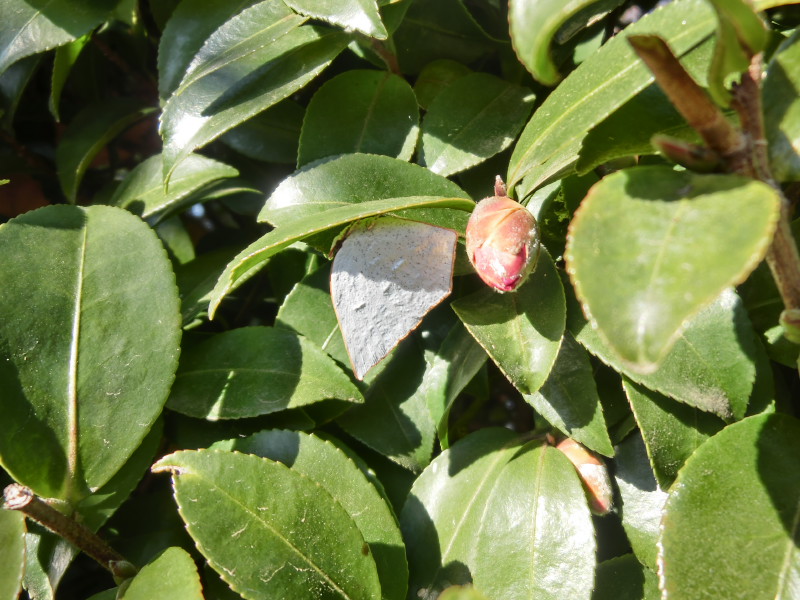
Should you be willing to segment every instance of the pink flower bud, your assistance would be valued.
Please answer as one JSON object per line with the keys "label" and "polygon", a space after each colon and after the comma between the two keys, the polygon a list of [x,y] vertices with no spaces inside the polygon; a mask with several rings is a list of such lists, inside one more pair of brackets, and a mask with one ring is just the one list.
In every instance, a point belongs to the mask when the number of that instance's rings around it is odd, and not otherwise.
{"label": "pink flower bud", "polygon": [[570,438],[567,438],[555,445],[575,466],[584,488],[588,499],[591,512],[596,515],[601,516],[608,514],[612,510],[613,500],[613,490],[608,472],[604,463],[594,454],[581,445]]}
{"label": "pink flower bud", "polygon": [[505,195],[504,187],[499,179],[495,189],[497,195],[481,200],[471,215],[466,230],[466,246],[468,257],[483,281],[488,285],[502,292],[513,291],[522,283],[535,266],[540,250],[536,220],[526,208]]}

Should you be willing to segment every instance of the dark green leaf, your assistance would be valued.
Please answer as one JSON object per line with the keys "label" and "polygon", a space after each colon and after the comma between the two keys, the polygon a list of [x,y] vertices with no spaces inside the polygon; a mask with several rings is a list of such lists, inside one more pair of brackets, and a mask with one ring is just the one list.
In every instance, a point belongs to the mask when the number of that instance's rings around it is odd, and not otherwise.
{"label": "dark green leaf", "polygon": [[299,144],[298,167],[328,156],[351,153],[361,153],[385,155],[408,161],[414,152],[418,135],[419,109],[412,89],[406,81],[395,74],[372,70],[350,70],[328,81],[317,91],[307,108]]}
{"label": "dark green leaf", "polygon": [[162,459],[152,468],[157,472],[172,471],[176,500],[189,532],[208,561],[234,591],[251,600],[275,597],[306,597],[311,589],[321,598],[371,599],[380,596],[380,585],[374,560],[364,539],[350,515],[328,492],[311,480],[279,463],[250,455],[230,452],[205,450],[177,452]]}
{"label": "dark green leaf", "polygon": [[596,14],[603,14],[623,3],[623,0],[606,0],[602,2],[595,0],[582,0],[566,3],[560,0],[550,0],[534,2],[528,2],[524,0],[512,0],[509,4],[509,18],[511,39],[518,58],[536,79],[545,85],[555,85],[561,78],[557,68],[550,55],[550,47],[559,30],[573,17],[589,9]]}
{"label": "dark green leaf", "polygon": [[56,151],[56,161],[59,179],[62,189],[70,202],[75,203],[80,182],[93,159],[107,143],[131,125],[153,110],[149,108],[142,108],[141,103],[131,99],[122,98],[113,100],[107,100],[85,107],[73,120],[67,128]]}
{"label": "dark green leaf", "polygon": [[303,338],[287,330],[264,327],[246,327],[221,333],[183,352],[168,403],[169,408],[190,416],[212,420],[251,417],[312,404],[327,399],[337,399],[347,402],[363,402],[363,397],[344,372],[327,356],[315,346]]}
{"label": "dark green leaf", "polygon": [[437,95],[458,79],[472,72],[468,67],[456,61],[448,59],[438,59],[425,66],[416,78],[413,89],[420,107],[426,110]]}
{"label": "dark green leaf", "polygon": [[607,343],[634,370],[648,372],[655,370],[677,339],[688,320],[715,299],[726,287],[743,281],[762,259],[772,238],[778,211],[778,200],[774,189],[763,183],[730,175],[696,175],[689,172],[676,172],[664,167],[641,167],[618,172],[606,178],[592,188],[572,221],[565,255],[568,270],[584,312]]}
{"label": "dark green leaf", "polygon": [[252,159],[267,162],[285,163],[294,165],[297,160],[298,147],[304,112],[304,108],[292,100],[287,99],[254,116],[223,135],[221,141],[240,153]]}
{"label": "dark green leaf", "polygon": [[586,353],[568,332],[565,332],[555,363],[546,381],[538,391],[531,395],[524,395],[525,400],[550,423],[569,437],[595,451],[609,457],[615,455],[608,434],[601,404],[593,377],[593,370]]}
{"label": "dark green leaf", "polygon": [[346,204],[309,216],[298,214],[298,218],[292,221],[286,220],[282,225],[248,246],[231,261],[220,277],[212,293],[212,299],[208,309],[211,319],[221,300],[234,289],[243,283],[263,267],[268,258],[292,244],[318,233],[344,225],[353,221],[373,216],[392,213],[410,208],[445,208],[470,212],[474,207],[474,203],[470,200],[455,198],[427,197],[404,197],[364,202],[357,204]]}
{"label": "dark green leaf", "polygon": [[239,174],[236,168],[198,154],[191,154],[176,168],[172,176],[168,190],[164,189],[162,174],[162,155],[155,155],[137,165],[118,186],[108,203],[124,208],[146,219],[155,216],[162,218],[168,214],[174,213],[193,201],[193,195],[218,179],[235,177]]}
{"label": "dark green leaf", "polygon": [[21,587],[23,571],[25,560],[25,518],[21,512],[0,509],[0,563],[3,567],[0,571],[0,600],[16,600]]}
{"label": "dark green leaf", "polygon": [[624,379],[624,387],[646,445],[652,468],[661,488],[668,489],[685,462],[701,444],[724,427],[724,423],[720,418],[690,406],[675,401]]}
{"label": "dark green leaf", "polygon": [[173,547],[166,550],[150,563],[144,566],[130,582],[122,597],[126,600],[151,600],[155,598],[170,598],[170,600],[202,600],[203,596],[200,581],[194,560],[183,548]]}
{"label": "dark green leaf", "polygon": [[385,40],[388,34],[384,25],[383,25],[376,0],[286,0],[286,4],[299,13],[309,17],[322,20],[341,27],[348,31],[354,30],[359,31],[368,36]]}
{"label": "dark green leaf", "polygon": [[252,454],[283,463],[295,471],[311,479],[329,492],[334,499],[342,505],[357,525],[369,546],[375,560],[385,600],[405,600],[408,575],[404,544],[396,518],[387,503],[359,466],[343,451],[333,443],[305,433],[275,430],[261,432],[247,438],[225,441],[214,445],[213,449],[225,449]]}
{"label": "dark green leaf", "polygon": [[42,57],[38,54],[18,61],[0,75],[0,122],[5,130],[12,130],[12,126],[18,105],[27,86],[38,66]]}
{"label": "dark green leaf", "polygon": [[580,150],[581,142],[591,128],[599,123],[652,82],[652,76],[629,46],[626,37],[631,34],[654,33],[664,38],[678,57],[691,50],[712,33],[715,23],[714,13],[704,0],[677,0],[654,11],[610,40],[569,75],[536,111],[517,142],[509,167],[507,182],[510,190],[525,178],[517,196],[524,197],[544,183],[573,170]]}
{"label": "dark green leaf", "polygon": [[422,141],[420,162],[436,173],[446,176],[465,170],[508,148],[516,137],[530,113],[535,97],[529,89],[508,82],[486,73],[473,73],[459,78],[444,89],[432,100],[422,124]]}
{"label": "dark green leaf", "polygon": [[791,36],[776,52],[769,64],[763,86],[764,122],[772,171],[778,181],[800,181],[800,154],[797,149],[800,142],[800,100],[796,91],[800,86],[800,31]]}
{"label": "dark green leaf", "polygon": [[644,566],[637,561],[635,556],[629,554],[608,560],[598,565],[595,588],[591,598],[595,600],[661,600],[656,573]]}
{"label": "dark green leaf", "polygon": [[667,495],[658,485],[654,476],[642,437],[637,432],[625,439],[617,448],[615,460],[616,465],[615,478],[621,501],[620,511],[623,527],[635,555],[641,563],[652,570],[657,570],[657,544],[661,519]]}
{"label": "dark green leaf", "polygon": [[74,64],[85,46],[90,40],[90,35],[85,35],[72,42],[60,47],[56,49],[53,67],[50,98],[49,99],[49,105],[50,111],[56,121],[60,121],[60,99],[62,90]]}
{"label": "dark green leaf", "polygon": [[50,0],[46,2],[30,2],[23,0],[3,0],[2,9],[4,22],[0,32],[0,74],[13,63],[22,58],[66,44],[82,36],[101,23],[112,10],[119,0],[85,0],[77,4],[68,0]]}
{"label": "dark green leaf", "polygon": [[5,426],[0,429],[0,454],[4,466],[15,478],[43,496],[78,500],[107,482],[138,447],[163,407],[177,364],[180,333],[177,293],[171,268],[158,238],[141,220],[118,208],[52,206],[25,214],[0,228],[0,251],[9,265],[0,276],[0,305],[27,307],[14,318],[0,321],[3,358],[0,362],[4,393],[0,398]]}
{"label": "dark green leaf", "polygon": [[662,587],[668,598],[700,600],[725,597],[753,600],[794,597],[800,575],[800,555],[797,551],[800,496],[800,423],[788,415],[766,414],[751,417],[728,427],[701,446],[682,469],[670,492],[665,511],[659,543]]}
{"label": "dark green leaf", "polygon": [[[434,598],[439,590],[453,584],[473,583],[477,589],[491,598],[589,598],[593,584],[595,543],[592,525],[583,490],[572,466],[563,454],[553,447],[534,442],[523,445],[510,431],[492,428],[479,431],[464,438],[440,455],[416,481],[401,515],[401,526],[407,543],[410,569],[410,597]],[[565,568],[570,577],[562,577]]]}
{"label": "dark green leaf", "polygon": [[163,158],[164,177],[168,180],[178,163],[195,149],[204,145],[251,117],[291,95],[320,73],[347,44],[348,38],[342,33],[309,26],[301,26],[305,19],[293,14],[284,4],[271,0],[265,0],[234,17],[212,34],[195,57],[181,83],[166,103],[161,118],[161,133],[164,140]]}
{"label": "dark green leaf", "polygon": [[453,308],[471,333],[510,381],[524,394],[533,394],[542,386],[556,361],[565,325],[566,311],[563,288],[554,264],[547,251],[543,249],[540,253],[536,268],[523,285],[513,293],[501,294],[488,287],[451,303]]}

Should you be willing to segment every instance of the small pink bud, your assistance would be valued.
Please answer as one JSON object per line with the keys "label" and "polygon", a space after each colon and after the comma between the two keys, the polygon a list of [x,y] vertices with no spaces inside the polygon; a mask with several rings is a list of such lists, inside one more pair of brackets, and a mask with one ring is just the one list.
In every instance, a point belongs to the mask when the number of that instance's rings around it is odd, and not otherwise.
{"label": "small pink bud", "polygon": [[512,291],[519,287],[536,264],[540,248],[536,220],[526,208],[505,195],[505,188],[499,178],[495,186],[495,196],[486,198],[480,201],[471,215],[466,230],[466,247],[469,259],[483,281],[488,285],[502,292]]}
{"label": "small pink bud", "polygon": [[569,438],[567,438],[555,445],[574,465],[582,482],[588,499],[591,512],[596,515],[601,516],[608,514],[611,510],[613,502],[613,490],[606,466],[598,457],[580,444]]}

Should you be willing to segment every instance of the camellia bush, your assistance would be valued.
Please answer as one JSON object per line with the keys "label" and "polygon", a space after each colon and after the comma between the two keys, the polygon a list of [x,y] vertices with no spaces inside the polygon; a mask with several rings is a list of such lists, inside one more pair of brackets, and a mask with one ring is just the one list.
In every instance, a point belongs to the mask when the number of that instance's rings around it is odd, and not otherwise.
{"label": "camellia bush", "polygon": [[0,0],[0,461],[5,510],[0,511],[0,599],[191,600],[340,598],[354,600],[800,599],[800,267],[793,220],[800,187],[800,11],[785,0],[573,0]]}

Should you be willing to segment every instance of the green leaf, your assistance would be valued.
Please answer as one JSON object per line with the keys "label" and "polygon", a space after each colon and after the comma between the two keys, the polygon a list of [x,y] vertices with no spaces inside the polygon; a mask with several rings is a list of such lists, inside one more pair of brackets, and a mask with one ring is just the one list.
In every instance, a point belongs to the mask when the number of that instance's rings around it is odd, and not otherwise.
{"label": "green leaf", "polygon": [[405,80],[391,73],[372,70],[350,70],[335,77],[321,86],[310,102],[306,111],[299,143],[298,167],[328,156],[350,153],[367,153],[389,156],[408,161],[414,152],[418,135],[419,110],[412,88]]}
{"label": "green leaf", "polygon": [[94,158],[106,144],[131,125],[154,110],[150,108],[142,108],[141,103],[136,100],[122,98],[111,100],[106,100],[86,107],[75,117],[65,131],[56,151],[56,161],[60,185],[70,203],[76,202],[79,185],[86,171]]}
{"label": "green leaf", "polygon": [[124,208],[146,219],[155,216],[161,218],[178,211],[193,201],[194,194],[205,189],[212,183],[219,180],[238,176],[239,172],[233,167],[198,154],[190,154],[176,169],[172,176],[168,190],[164,190],[162,175],[162,157],[159,153],[140,163],[132,170],[116,189],[108,203]]}
{"label": "green leaf", "polygon": [[601,360],[630,379],[647,387],[684,403],[718,415],[726,419],[743,417],[753,390],[756,373],[755,361],[765,353],[758,342],[741,301],[732,290],[727,290],[714,302],[689,321],[657,370],[646,375],[635,371],[620,360],[585,319],[573,293],[568,293],[568,328],[580,343]]}
{"label": "green leaf", "polygon": [[20,511],[0,510],[0,563],[3,567],[0,571],[0,600],[15,600],[18,596],[22,582],[23,571],[25,563],[25,517]]}
{"label": "green leaf", "polygon": [[635,383],[623,379],[623,384],[643,437],[655,476],[662,489],[668,489],[674,480],[684,463],[700,445],[723,428],[725,424],[720,418],[695,408],[672,400]]}
{"label": "green leaf", "polygon": [[768,146],[771,168],[774,176],[780,182],[800,180],[800,154],[797,149],[800,144],[800,100],[795,92],[800,86],[800,32],[796,32],[780,46],[769,63],[763,85],[763,101],[764,125]]}
{"label": "green leaf", "polygon": [[224,297],[260,270],[271,256],[296,242],[321,232],[338,227],[359,219],[384,214],[396,214],[395,211],[411,208],[446,208],[470,212],[474,207],[474,203],[470,200],[455,198],[425,197],[404,197],[364,202],[353,205],[347,204],[312,215],[302,215],[300,210],[296,220],[286,221],[279,227],[263,236],[240,252],[228,265],[220,277],[212,293],[212,298],[209,307],[209,315],[212,319],[219,304]]}
{"label": "green leaf", "polygon": [[286,297],[277,314],[276,325],[290,328],[310,340],[345,368],[350,369],[350,362],[338,324],[337,317],[331,300],[330,287],[330,262],[303,278]]}
{"label": "green leaf", "polygon": [[552,86],[558,83],[561,77],[550,55],[550,47],[559,30],[573,17],[587,10],[600,14],[622,4],[622,0],[608,0],[601,2],[594,0],[576,0],[569,2],[558,0],[550,0],[535,2],[527,2],[523,0],[512,0],[509,4],[509,19],[511,40],[518,59],[538,81],[545,85]]}
{"label": "green leaf", "polygon": [[462,171],[482,162],[509,147],[519,132],[530,113],[535,97],[531,90],[508,82],[487,73],[473,73],[457,79],[439,93],[431,102],[422,124],[422,141],[420,162],[436,173],[446,176]]}
{"label": "green leaf", "polygon": [[523,394],[533,394],[543,385],[556,360],[565,326],[566,311],[563,288],[554,264],[546,250],[542,249],[535,269],[521,287],[513,293],[501,294],[488,287],[453,302],[452,306],[469,331],[515,387]]}
{"label": "green leaf", "polygon": [[280,462],[322,486],[349,514],[368,543],[376,564],[381,583],[382,597],[387,600],[405,600],[408,575],[404,544],[396,518],[390,507],[365,474],[347,454],[333,443],[305,433],[288,431],[264,431],[246,438],[220,442],[214,445],[213,449],[225,449],[252,454]]}
{"label": "green leaf", "polygon": [[564,434],[594,451],[609,457],[613,456],[614,452],[607,430],[602,408],[593,376],[593,370],[586,353],[568,332],[565,332],[555,362],[546,381],[538,391],[531,395],[524,395],[525,400],[552,425],[556,427]]}
{"label": "green leaf", "polygon": [[29,521],[26,537],[25,562],[23,581],[23,587],[31,598],[37,600],[55,600],[57,588],[67,568],[78,553],[78,549],[67,542],[36,523]]}
{"label": "green leaf", "polygon": [[641,563],[652,570],[657,570],[657,545],[663,508],[668,496],[658,485],[654,476],[642,437],[636,432],[618,445],[615,460],[616,469],[614,474],[621,501],[619,509],[623,527],[635,555]]}
{"label": "green leaf", "polygon": [[597,569],[595,590],[592,595],[592,600],[660,600],[657,577],[654,571],[641,565],[633,554],[629,554],[607,560],[599,564]]}
{"label": "green leaf", "polygon": [[519,138],[512,155],[507,180],[510,190],[526,179],[517,194],[521,199],[544,183],[573,171],[582,141],[590,129],[599,123],[652,82],[653,77],[629,46],[626,37],[631,34],[655,33],[664,38],[678,57],[686,54],[712,33],[715,23],[714,13],[704,0],[677,0],[654,11],[613,38],[579,66],[553,91],[536,111]]}
{"label": "green leaf", "polygon": [[42,55],[34,55],[16,62],[0,75],[0,125],[8,131],[12,131],[14,118],[17,108],[25,90],[41,61]]}
{"label": "green leaf", "polygon": [[771,241],[778,214],[779,201],[774,190],[766,184],[732,175],[696,175],[689,172],[676,172],[664,167],[641,167],[618,172],[596,184],[582,203],[571,224],[565,256],[569,273],[585,313],[612,350],[634,370],[652,373],[674,344],[688,320],[715,299],[726,287],[743,281],[762,259]]}
{"label": "green leaf", "polygon": [[161,133],[164,140],[163,159],[164,176],[167,181],[177,165],[195,149],[204,145],[258,113],[286,98],[316,77],[347,44],[348,38],[342,33],[309,26],[301,26],[305,19],[292,13],[283,3],[276,0],[266,0],[234,16],[212,34],[195,57],[181,83],[166,103],[161,118]]}
{"label": "green leaf", "polygon": [[569,460],[555,448],[535,442],[522,445],[512,432],[490,427],[470,434],[437,457],[415,482],[401,515],[401,525],[407,545],[410,570],[410,597],[431,598],[448,585],[470,583],[490,598],[589,598],[593,584],[595,541],[589,512],[581,485]]}
{"label": "green leaf", "polygon": [[670,491],[662,524],[662,533],[659,541],[662,589],[669,598],[699,600],[724,597],[731,598],[766,599],[793,597],[800,574],[800,554],[797,549],[798,509],[800,502],[800,424],[795,418],[780,414],[767,414],[750,417],[728,427],[701,446],[687,462]]}
{"label": "green leaf", "polygon": [[53,0],[43,3],[39,2],[33,3],[22,0],[3,0],[3,26],[0,30],[0,73],[4,72],[10,65],[22,58],[52,49],[70,42],[84,35],[101,23],[113,9],[119,0],[86,0],[77,4],[68,0]]}
{"label": "green leaf", "polygon": [[728,89],[733,82],[738,82],[741,74],[749,68],[751,58],[765,49],[769,39],[767,27],[755,11],[753,4],[745,0],[709,0],[717,16],[717,40],[709,73],[709,83],[708,90],[713,99],[722,106],[729,106],[731,96]]}
{"label": "green leaf", "polygon": [[164,29],[159,43],[158,60],[159,84],[159,93],[162,100],[166,100],[177,87],[189,67],[192,60],[212,33],[245,8],[254,4],[259,0],[181,0],[172,13]]}
{"label": "green leaf", "polygon": [[365,396],[366,404],[351,409],[336,421],[349,435],[410,471],[419,472],[430,462],[434,447],[436,426],[428,409],[427,401],[422,385],[428,368],[420,351],[415,345],[416,336],[403,342],[385,362],[385,366],[369,383]]}
{"label": "green leaf", "polygon": [[83,49],[90,40],[91,35],[84,35],[76,40],[56,49],[53,65],[51,88],[49,103],[50,112],[57,121],[60,122],[60,101],[61,93],[72,68],[80,55]]}
{"label": "green leaf", "polygon": [[3,466],[18,480],[42,496],[78,500],[109,481],[140,444],[163,407],[177,364],[180,333],[177,293],[171,268],[159,239],[141,220],[118,208],[101,206],[87,207],[52,206],[24,214],[0,227],[0,251],[9,266],[0,273],[0,305],[27,307],[13,318],[0,321],[2,395],[0,400],[5,426],[0,429],[0,456]]}
{"label": "green leaf", "polygon": [[446,589],[438,596],[437,600],[487,600],[486,596],[469,584],[464,586],[451,586]]}
{"label": "green leaf", "polygon": [[416,78],[413,90],[420,107],[426,110],[437,95],[458,79],[472,72],[470,68],[463,64],[449,59],[440,59],[431,62],[424,67]]}
{"label": "green leaf", "polygon": [[221,136],[221,141],[243,155],[258,161],[290,164],[294,165],[297,160],[299,140],[305,109],[294,101],[287,99],[254,116]]}
{"label": "green leaf", "polygon": [[155,560],[144,566],[130,582],[129,586],[120,597],[123,600],[150,600],[154,598],[169,598],[173,600],[202,600],[203,596],[200,581],[195,563],[191,556],[184,549],[177,547],[171,547],[159,555]]}
{"label": "green leaf", "polygon": [[176,280],[180,294],[181,302],[181,310],[184,328],[188,328],[201,322],[207,315],[207,309],[211,293],[217,280],[227,264],[235,254],[236,250],[232,248],[224,248],[198,256],[189,262],[176,267]]}
{"label": "green leaf", "polygon": [[337,399],[347,402],[363,402],[363,397],[344,372],[327,356],[313,344],[290,331],[266,327],[246,327],[220,333],[197,345],[184,349],[168,403],[168,408],[190,416],[212,420],[253,417],[278,411],[308,405],[328,399]]}
{"label": "green leaf", "polygon": [[[439,196],[465,199],[470,197],[454,183],[421,167],[394,158],[378,155],[350,154],[309,165],[283,180],[268,199],[258,216],[258,221],[266,221],[276,227],[286,223],[293,223],[302,217],[309,217],[323,211],[338,207],[370,201],[411,196]],[[465,210],[471,211],[474,206]]]}
{"label": "green leaf", "polygon": [[376,0],[285,0],[287,5],[299,13],[309,17],[322,20],[341,27],[348,31],[352,30],[361,32],[368,36],[386,40],[388,34],[384,25],[383,25]]}
{"label": "green leaf", "polygon": [[176,500],[188,531],[209,563],[234,590],[245,598],[253,600],[275,597],[305,597],[311,589],[320,597],[332,598],[371,599],[380,595],[380,585],[374,560],[364,539],[350,515],[326,490],[311,480],[280,463],[250,455],[229,452],[204,450],[176,452],[160,460],[152,469],[157,472],[172,471]]}

